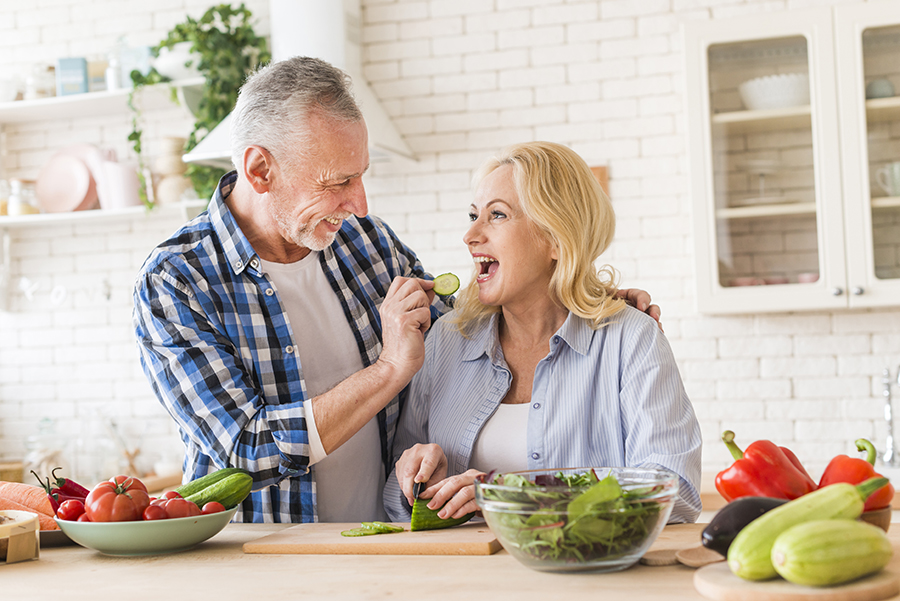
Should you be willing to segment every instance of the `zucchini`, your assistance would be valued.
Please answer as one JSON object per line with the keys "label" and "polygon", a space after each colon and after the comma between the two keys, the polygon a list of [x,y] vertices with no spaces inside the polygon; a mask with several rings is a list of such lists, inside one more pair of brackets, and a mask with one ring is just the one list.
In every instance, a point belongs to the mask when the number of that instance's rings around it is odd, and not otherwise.
{"label": "zucchini", "polygon": [[787,580],[796,584],[812,586],[829,586],[851,581],[879,571],[889,563],[892,555],[892,544],[882,529],[864,522],[846,519],[809,521],[792,527],[776,538],[771,554],[771,559],[777,573]]}
{"label": "zucchini", "polygon": [[857,519],[863,511],[865,499],[888,482],[887,478],[871,478],[856,486],[846,483],[832,484],[797,498],[771,510],[751,522],[737,534],[727,553],[727,561],[730,569],[735,575],[748,580],[768,580],[778,575],[772,563],[771,552],[776,538],[791,527],[809,521],[827,519]]}
{"label": "zucchini", "polygon": [[342,531],[341,535],[345,537],[354,537],[375,535],[384,534],[376,530],[364,527],[359,527],[348,530]]}
{"label": "zucchini", "polygon": [[437,515],[440,510],[433,510],[427,507],[428,499],[416,499],[413,504],[410,528],[411,531],[417,531],[448,528],[464,523],[470,520],[476,514],[472,512],[460,518],[454,518],[442,519]]}
{"label": "zucchini", "polygon": [[237,473],[241,473],[249,475],[249,472],[240,468],[229,467],[220,469],[216,471],[191,481],[175,489],[175,491],[184,498],[194,494],[229,476]]}
{"label": "zucchini", "polygon": [[216,501],[222,504],[226,509],[230,509],[243,501],[250,493],[253,481],[249,473],[233,473],[205,488],[184,498],[195,503],[201,508],[208,502]]}
{"label": "zucchini", "polygon": [[361,525],[364,528],[376,531],[379,534],[404,532],[404,528],[378,521],[372,522],[362,522]]}

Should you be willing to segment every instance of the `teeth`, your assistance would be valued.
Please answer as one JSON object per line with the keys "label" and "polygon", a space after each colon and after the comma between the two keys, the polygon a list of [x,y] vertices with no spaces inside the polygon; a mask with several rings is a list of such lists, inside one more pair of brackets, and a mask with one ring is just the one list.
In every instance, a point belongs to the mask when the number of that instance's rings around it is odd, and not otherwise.
{"label": "teeth", "polygon": [[473,257],[474,262],[479,263],[486,263],[495,262],[496,260],[490,257],[483,256],[479,256],[477,257]]}
{"label": "teeth", "polygon": [[324,220],[334,225],[338,225],[342,222],[338,219],[330,218],[325,218]]}

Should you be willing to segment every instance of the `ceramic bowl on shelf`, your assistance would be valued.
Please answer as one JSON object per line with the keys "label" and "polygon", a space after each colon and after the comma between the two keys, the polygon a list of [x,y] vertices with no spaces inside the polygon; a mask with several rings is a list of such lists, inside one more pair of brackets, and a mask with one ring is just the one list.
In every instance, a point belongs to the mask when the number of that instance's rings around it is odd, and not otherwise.
{"label": "ceramic bowl on shelf", "polygon": [[745,107],[750,110],[759,110],[783,108],[810,104],[809,76],[800,72],[791,74],[778,74],[759,77],[743,82],[738,89],[742,101]]}

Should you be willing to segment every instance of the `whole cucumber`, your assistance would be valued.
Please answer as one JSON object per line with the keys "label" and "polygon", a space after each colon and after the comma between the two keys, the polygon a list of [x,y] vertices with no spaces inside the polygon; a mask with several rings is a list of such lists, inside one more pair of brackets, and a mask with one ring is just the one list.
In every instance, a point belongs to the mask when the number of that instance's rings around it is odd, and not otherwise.
{"label": "whole cucumber", "polygon": [[202,509],[206,503],[216,501],[220,503],[227,509],[234,507],[244,500],[251,492],[253,480],[249,473],[233,473],[205,488],[184,498],[192,502]]}
{"label": "whole cucumber", "polygon": [[198,492],[236,473],[249,474],[246,470],[239,468],[229,467],[220,469],[216,471],[188,482],[175,489],[175,491],[185,498]]}
{"label": "whole cucumber", "polygon": [[872,478],[856,486],[845,483],[832,484],[807,494],[769,511],[750,523],[736,536],[727,553],[727,561],[730,569],[735,575],[748,580],[764,580],[773,578],[778,575],[772,563],[771,552],[776,538],[790,527],[809,521],[825,519],[857,519],[863,511],[865,499],[888,482],[887,478]]}
{"label": "whole cucumber", "polygon": [[851,581],[879,571],[889,563],[892,555],[892,545],[884,531],[877,527],[861,521],[840,519],[811,521],[791,527],[777,538],[772,548],[771,559],[777,573],[790,582],[811,586],[829,586]]}

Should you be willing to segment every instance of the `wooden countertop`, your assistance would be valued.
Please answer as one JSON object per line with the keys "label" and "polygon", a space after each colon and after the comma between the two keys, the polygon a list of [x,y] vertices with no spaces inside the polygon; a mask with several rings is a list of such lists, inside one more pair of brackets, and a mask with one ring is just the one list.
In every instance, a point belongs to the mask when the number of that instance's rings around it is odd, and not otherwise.
{"label": "wooden countertop", "polygon": [[[476,596],[493,601],[506,599],[543,601],[564,598],[568,601],[603,598],[642,601],[703,599],[693,587],[694,569],[681,565],[654,567],[638,564],[624,571],[604,574],[559,574],[538,572],[525,567],[504,551],[488,556],[296,555],[243,554],[242,544],[290,526],[275,524],[229,524],[221,533],[191,550],[174,554],[144,557],[110,557],[75,545],[42,549],[39,560],[0,566],[0,597],[11,600],[94,601],[114,595],[133,600],[197,599],[237,600],[350,599],[411,599]],[[704,524],[667,526],[653,549],[682,548],[698,541]],[[896,553],[889,569],[900,574],[900,553]],[[890,533],[895,549],[900,549],[900,529]]]}

